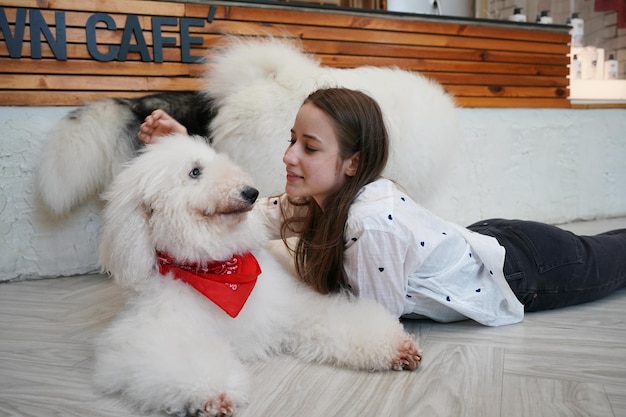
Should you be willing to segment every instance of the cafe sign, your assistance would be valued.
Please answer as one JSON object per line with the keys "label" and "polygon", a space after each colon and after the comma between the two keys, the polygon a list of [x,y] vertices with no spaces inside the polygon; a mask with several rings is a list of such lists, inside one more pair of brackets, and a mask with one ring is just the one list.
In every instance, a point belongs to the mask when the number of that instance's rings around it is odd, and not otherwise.
{"label": "cafe sign", "polygon": [[[190,27],[202,27],[211,23],[215,14],[215,7],[211,5],[207,18],[154,16],[150,17],[150,29],[144,29],[138,16],[132,14],[126,15],[123,27],[119,27],[111,15],[100,12],[91,14],[87,19],[84,27],[87,49],[93,59],[101,62],[116,61],[126,61],[129,53],[138,53],[142,61],[160,63],[164,61],[163,54],[164,47],[177,45],[177,37],[171,36],[172,32],[179,34],[181,54],[180,63],[195,63],[202,60],[201,56],[192,55],[191,50],[192,45],[202,45],[203,37],[191,35]],[[15,23],[11,28],[4,7],[0,7],[0,27],[10,58],[25,58],[42,59],[42,37],[49,46],[55,58],[63,61],[67,60],[66,13],[62,11],[54,11],[54,24],[47,24],[40,9],[15,8]],[[102,41],[108,31],[117,31],[123,30],[120,44],[112,44]],[[28,35],[31,45],[29,55],[24,56],[24,44]],[[150,49],[146,38],[146,33],[150,34],[152,40]]]}

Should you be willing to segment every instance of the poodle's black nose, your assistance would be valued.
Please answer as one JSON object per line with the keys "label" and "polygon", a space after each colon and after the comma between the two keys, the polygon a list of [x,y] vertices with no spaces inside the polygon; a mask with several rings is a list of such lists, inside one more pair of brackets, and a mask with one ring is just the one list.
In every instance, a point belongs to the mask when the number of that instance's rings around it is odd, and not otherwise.
{"label": "poodle's black nose", "polygon": [[252,187],[247,186],[242,190],[241,195],[243,199],[251,204],[255,202],[259,194],[258,190]]}

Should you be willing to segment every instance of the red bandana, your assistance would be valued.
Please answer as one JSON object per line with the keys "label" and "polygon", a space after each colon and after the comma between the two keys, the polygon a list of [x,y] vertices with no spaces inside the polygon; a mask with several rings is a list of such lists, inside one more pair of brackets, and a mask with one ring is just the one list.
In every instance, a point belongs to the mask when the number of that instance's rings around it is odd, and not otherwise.
{"label": "red bandana", "polygon": [[257,278],[261,271],[259,264],[252,254],[236,255],[228,261],[220,262],[213,262],[206,265],[192,264],[177,264],[171,257],[161,252],[157,252],[158,263],[160,273],[164,275],[170,271],[175,278],[189,284],[221,308],[231,317],[236,317],[244,306],[256,283]]}

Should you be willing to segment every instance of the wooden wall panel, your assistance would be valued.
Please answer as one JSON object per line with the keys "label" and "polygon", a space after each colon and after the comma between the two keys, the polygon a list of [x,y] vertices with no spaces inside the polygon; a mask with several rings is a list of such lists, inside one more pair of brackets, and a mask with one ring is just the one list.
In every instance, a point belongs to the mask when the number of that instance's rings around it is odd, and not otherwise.
{"label": "wooden wall panel", "polygon": [[[391,66],[417,71],[440,82],[456,98],[459,105],[470,107],[567,107],[569,36],[565,28],[544,29],[531,25],[527,28],[511,25],[490,25],[486,23],[456,20],[421,20],[384,12],[377,13],[352,11],[339,8],[318,9],[299,6],[271,6],[252,3],[216,2],[190,3],[161,1],[117,0],[76,2],[72,0],[0,0],[0,105],[79,105],[85,101],[106,97],[135,97],[155,92],[199,89],[204,68],[203,64],[182,62],[183,51],[180,19],[199,19],[203,26],[189,26],[189,36],[197,38],[199,43],[189,45],[187,53],[204,57],[225,35],[246,36],[280,36],[298,39],[306,51],[313,54],[325,65],[348,68],[364,65]],[[130,51],[124,61],[114,60],[102,63],[89,53],[87,22],[96,13],[105,13],[117,29],[111,30],[99,24],[94,31],[100,55],[123,44],[125,26],[131,17],[140,25],[140,38],[146,42],[146,51]],[[68,60],[59,60],[55,55],[55,47],[42,40],[39,48],[29,32],[38,13],[42,16],[53,41],[58,40],[55,23],[60,13],[65,21],[65,49]],[[163,62],[151,62],[155,54],[152,17],[176,18],[175,23],[161,26],[164,37],[172,38],[174,45],[165,44],[162,48]],[[25,17],[23,36],[19,37],[20,20]],[[16,54],[19,45],[19,57],[11,56]],[[34,56],[40,50],[41,58]]]}

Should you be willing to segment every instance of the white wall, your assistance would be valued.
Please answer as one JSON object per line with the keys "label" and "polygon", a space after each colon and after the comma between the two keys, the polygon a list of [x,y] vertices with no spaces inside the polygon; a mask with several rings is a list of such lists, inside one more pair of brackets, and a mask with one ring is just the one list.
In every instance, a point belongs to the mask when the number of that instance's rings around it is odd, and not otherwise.
{"label": "white wall", "polygon": [[[439,195],[427,208],[447,219],[463,225],[488,217],[524,218],[554,223],[583,219],[608,218],[626,215],[626,109],[582,110],[556,109],[460,109],[462,136],[458,149],[464,159],[451,172]],[[94,200],[63,219],[51,219],[39,206],[33,191],[33,175],[47,130],[72,108],[0,107],[0,281],[87,273],[97,271],[97,249],[100,203]]]}
{"label": "white wall", "polygon": [[80,208],[65,219],[51,219],[40,206],[33,192],[34,174],[46,132],[71,108],[7,107],[0,107],[0,281],[21,278],[36,278],[40,276],[52,276],[80,274],[97,270],[96,256],[99,224],[99,203],[94,201]]}
{"label": "white wall", "polygon": [[455,170],[450,182],[431,209],[443,217],[465,225],[484,218],[495,217],[522,218],[554,223],[562,223],[575,220],[617,217],[626,214],[626,109],[577,110],[565,109],[460,109],[460,120],[462,129],[461,154],[465,160]]}

